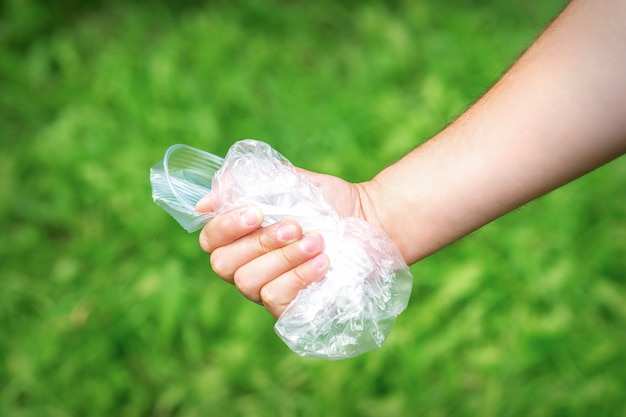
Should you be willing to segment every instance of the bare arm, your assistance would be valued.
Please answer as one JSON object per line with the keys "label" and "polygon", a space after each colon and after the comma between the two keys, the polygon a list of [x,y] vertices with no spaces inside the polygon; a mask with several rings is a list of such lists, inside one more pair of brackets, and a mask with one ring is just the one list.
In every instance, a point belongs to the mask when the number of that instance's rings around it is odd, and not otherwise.
{"label": "bare arm", "polygon": [[362,206],[374,211],[366,218],[378,219],[399,246],[408,263],[414,262],[519,206],[592,170],[626,152],[626,11],[626,2],[618,0],[601,1],[575,0],[503,78],[480,100],[454,123],[435,137],[380,174],[364,188],[369,201]]}
{"label": "bare arm", "polygon": [[[325,176],[316,177],[330,195],[342,196],[333,202],[340,214],[360,216],[385,230],[393,239],[409,264],[415,262],[527,202],[584,174],[626,152],[626,2],[619,0],[574,0],[559,17],[494,87],[462,116],[439,134],[379,174],[371,181],[359,184],[349,184],[337,178]],[[257,210],[257,220],[245,225],[238,211],[218,216],[205,227],[200,238],[203,249],[212,254],[212,266],[219,275],[232,282],[250,299],[264,304],[277,317],[301,288],[324,275],[328,268],[320,236],[311,233],[303,238],[297,225],[287,223],[260,230],[261,216]],[[278,231],[281,226],[293,231],[286,240]],[[199,210],[210,209],[210,200],[199,204]]]}

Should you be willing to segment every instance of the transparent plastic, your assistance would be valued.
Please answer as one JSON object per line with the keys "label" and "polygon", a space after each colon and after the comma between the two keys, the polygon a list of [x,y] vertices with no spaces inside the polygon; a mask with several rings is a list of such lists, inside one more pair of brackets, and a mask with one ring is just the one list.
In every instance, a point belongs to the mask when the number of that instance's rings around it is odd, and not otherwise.
{"label": "transparent plastic", "polygon": [[[275,327],[276,332],[291,349],[300,355],[334,360],[352,357],[381,346],[391,330],[397,316],[406,308],[412,287],[412,276],[400,253],[385,233],[359,218],[341,218],[326,200],[321,190],[310,177],[298,173],[289,161],[265,143],[251,140],[245,140],[233,144],[224,160],[202,151],[182,145],[176,145],[168,150],[164,160],[155,165],[151,172],[154,200],[167,211],[188,231],[196,230],[218,213],[246,205],[253,204],[261,208],[265,215],[264,226],[288,218],[299,222],[304,232],[314,230],[322,234],[325,244],[324,252],[330,257],[330,269],[324,278],[301,291],[277,321]],[[214,192],[219,206],[215,208],[215,213],[195,213],[195,203],[210,190]]]}
{"label": "transparent plastic", "polygon": [[150,179],[152,187],[152,197],[156,204],[172,215],[183,228],[189,232],[193,232],[203,227],[210,219],[214,217],[215,213],[200,213],[195,211],[195,206],[198,201],[211,190],[213,176],[222,165],[224,159],[210,153],[182,144],[178,144],[170,147],[166,152],[164,158],[152,167],[150,171]]}

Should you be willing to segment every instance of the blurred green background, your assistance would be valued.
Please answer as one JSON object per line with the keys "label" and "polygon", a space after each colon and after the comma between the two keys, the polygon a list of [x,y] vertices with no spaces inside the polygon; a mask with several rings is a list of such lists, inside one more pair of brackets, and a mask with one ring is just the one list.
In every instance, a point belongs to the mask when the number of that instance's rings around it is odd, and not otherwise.
{"label": "blurred green background", "polygon": [[172,143],[185,143],[223,155],[234,141],[250,137],[268,142],[298,166],[358,181],[367,179],[443,127],[485,91],[563,7],[566,0],[473,0],[384,2],[368,1],[315,1],[168,2],[8,0],[0,5],[0,410],[2,416],[482,416],[626,416],[626,161],[622,158],[505,217],[412,267],[415,279],[412,301],[382,348],[351,360],[332,362],[299,358],[274,335],[272,317],[214,276],[195,236],[186,233],[150,199],[149,169]]}

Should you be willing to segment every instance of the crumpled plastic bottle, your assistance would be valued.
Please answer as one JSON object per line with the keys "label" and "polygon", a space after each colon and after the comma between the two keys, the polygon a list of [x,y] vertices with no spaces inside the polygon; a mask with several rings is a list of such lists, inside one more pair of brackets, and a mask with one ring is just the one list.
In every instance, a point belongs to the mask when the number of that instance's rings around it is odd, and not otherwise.
{"label": "crumpled plastic bottle", "polygon": [[[330,259],[330,269],[324,278],[300,291],[275,324],[275,332],[293,351],[303,356],[334,360],[352,357],[381,346],[391,330],[397,316],[406,308],[412,287],[412,275],[397,248],[385,233],[359,218],[339,216],[310,177],[298,173],[290,162],[265,143],[248,139],[234,143],[223,160],[215,155],[183,145],[175,145],[168,150],[164,159],[153,167],[150,174],[154,201],[168,212],[187,230],[191,232],[199,229],[217,214],[242,206],[255,205],[264,212],[264,226],[286,219],[297,220],[304,232],[317,231],[323,236],[325,244],[324,251]],[[197,213],[194,208],[197,201],[212,189],[219,204],[214,213]]]}

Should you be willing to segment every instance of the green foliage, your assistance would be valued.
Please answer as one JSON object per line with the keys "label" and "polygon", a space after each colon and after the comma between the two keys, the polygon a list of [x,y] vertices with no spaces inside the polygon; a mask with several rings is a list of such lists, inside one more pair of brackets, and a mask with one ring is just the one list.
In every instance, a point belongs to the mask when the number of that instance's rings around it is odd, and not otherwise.
{"label": "green foliage", "polygon": [[0,228],[0,416],[282,416],[615,415],[626,413],[626,283],[626,166],[621,159],[535,202],[412,267],[415,277],[414,297],[383,348],[354,359],[332,362],[303,359],[289,351],[272,332],[272,318],[214,276],[196,241],[151,201],[148,171],[170,145],[181,142],[223,155],[235,140],[251,137],[269,142],[297,165],[358,181],[366,179],[439,130],[485,90],[563,6],[564,1],[340,2],[194,2],[182,7],[164,3],[9,0],[2,4],[0,18]]}

